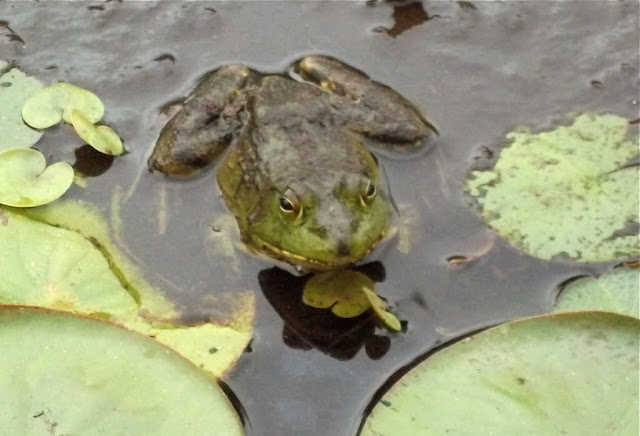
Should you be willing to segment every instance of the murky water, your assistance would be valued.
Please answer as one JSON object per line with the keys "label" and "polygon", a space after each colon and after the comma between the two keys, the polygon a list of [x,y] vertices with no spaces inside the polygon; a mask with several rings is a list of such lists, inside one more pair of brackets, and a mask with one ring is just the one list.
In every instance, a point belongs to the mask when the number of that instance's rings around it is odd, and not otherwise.
{"label": "murky water", "polygon": [[[74,187],[68,195],[98,204],[105,214],[111,214],[113,190],[121,189],[122,245],[149,277],[174,300],[194,312],[204,297],[213,292],[255,289],[258,302],[254,341],[225,381],[245,411],[249,435],[354,435],[371,398],[393,374],[436,346],[471,331],[503,321],[549,310],[558,284],[573,276],[600,271],[603,265],[583,266],[538,261],[520,253],[489,232],[468,204],[461,190],[467,170],[488,160],[505,133],[523,124],[538,130],[563,121],[569,112],[588,111],[614,112],[637,120],[639,103],[638,3],[633,1],[604,2],[426,2],[422,5],[378,2],[110,2],[89,4],[53,2],[0,4],[0,59],[12,60],[29,73],[46,82],[64,80],[96,91],[107,107],[106,121],[121,134],[130,153],[115,160],[104,174],[89,179],[87,188]],[[146,160],[168,116],[161,111],[168,103],[185,96],[203,74],[223,64],[237,62],[265,72],[281,72],[296,58],[316,53],[332,55],[360,69],[413,100],[438,124],[442,133],[431,152],[413,159],[382,158],[406,231],[370,271],[382,280],[377,290],[391,302],[407,325],[406,333],[392,335],[376,329],[367,317],[345,323],[309,313],[297,303],[302,279],[293,278],[233,249],[229,235],[234,225],[220,200],[213,170],[194,180],[170,181],[146,171]],[[74,163],[73,134],[58,127],[37,146],[47,155]],[[451,267],[447,260],[455,256],[471,257],[485,253],[464,266]]]}

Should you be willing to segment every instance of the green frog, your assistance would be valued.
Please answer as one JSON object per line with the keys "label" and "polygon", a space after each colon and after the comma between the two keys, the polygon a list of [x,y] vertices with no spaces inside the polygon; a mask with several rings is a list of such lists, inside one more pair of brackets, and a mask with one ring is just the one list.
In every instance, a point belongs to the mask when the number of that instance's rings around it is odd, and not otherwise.
{"label": "green frog", "polygon": [[366,148],[415,150],[424,146],[430,136],[438,133],[437,128],[405,98],[388,87],[374,81],[362,72],[330,57],[310,56],[295,63],[287,75],[265,75],[241,65],[224,66],[205,77],[186,100],[182,108],[163,128],[149,161],[149,167],[170,176],[187,176],[197,173],[228,151],[217,172],[218,183],[227,206],[235,216],[243,242],[250,250],[287,263],[299,270],[318,272],[346,267],[363,260],[389,232],[394,206],[377,158]]}

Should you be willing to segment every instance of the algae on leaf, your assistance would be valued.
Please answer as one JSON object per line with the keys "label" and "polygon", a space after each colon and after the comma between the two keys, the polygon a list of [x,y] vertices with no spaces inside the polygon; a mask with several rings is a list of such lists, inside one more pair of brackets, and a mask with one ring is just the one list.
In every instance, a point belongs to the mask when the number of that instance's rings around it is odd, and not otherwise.
{"label": "algae on leaf", "polygon": [[0,427],[6,435],[42,435],[46,434],[67,435],[123,434],[168,436],[213,434],[223,436],[239,436],[244,434],[240,419],[222,390],[210,379],[185,359],[149,338],[99,320],[40,308],[13,306],[0,306],[0,345],[3,357],[0,362]]}
{"label": "algae on leaf", "polygon": [[597,278],[589,277],[583,278],[571,283],[563,289],[556,302],[554,312],[581,310],[602,310],[615,312],[640,318],[640,268],[617,268]]}
{"label": "algae on leaf", "polygon": [[473,171],[466,183],[467,192],[476,199],[482,215],[492,228],[522,250],[535,257],[549,259],[563,255],[582,262],[610,261],[638,255],[640,239],[632,224],[640,222],[640,197],[637,166],[620,168],[638,154],[638,141],[627,139],[628,121],[616,115],[583,114],[577,117],[571,125],[540,133],[514,132],[506,136],[512,142],[503,149],[493,169],[488,171]]}
{"label": "algae on leaf", "polygon": [[640,382],[638,344],[640,333],[640,319],[607,312],[571,312],[523,319],[493,328],[456,343],[431,356],[397,381],[375,406],[363,425],[361,436],[468,435],[637,435],[639,431],[638,411],[639,407],[638,388]]}
{"label": "algae on leaf", "polygon": [[[208,322],[197,325],[183,325],[178,321],[176,308],[162,294],[147,283],[139,272],[119,251],[109,238],[108,228],[100,216],[89,208],[73,202],[57,202],[44,207],[22,210],[0,207],[0,274],[3,278],[0,288],[0,304],[24,304],[66,310],[111,321],[148,335],[169,346],[212,375],[219,376],[232,366],[243,352],[252,336],[252,321],[255,313],[253,293],[239,293],[238,297],[241,301],[231,316],[238,318],[238,322],[219,324]],[[212,348],[221,351],[214,354],[209,352]]]}
{"label": "algae on leaf", "polygon": [[36,79],[27,75],[14,67],[0,77],[0,150],[17,147],[30,147],[38,141],[42,135],[42,132],[31,128],[23,122],[21,111],[24,103],[30,96],[43,87],[42,83]]}

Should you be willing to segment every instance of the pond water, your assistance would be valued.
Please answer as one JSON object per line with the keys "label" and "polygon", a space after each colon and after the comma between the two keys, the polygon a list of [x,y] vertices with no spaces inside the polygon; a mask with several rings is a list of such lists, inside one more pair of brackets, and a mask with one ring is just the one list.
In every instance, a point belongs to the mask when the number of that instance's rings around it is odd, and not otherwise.
{"label": "pond water", "polygon": [[[523,254],[494,235],[480,219],[461,190],[470,167],[485,166],[494,157],[505,133],[525,124],[537,131],[568,120],[568,114],[584,111],[613,112],[634,120],[639,114],[638,2],[428,2],[415,4],[378,2],[106,2],[0,3],[0,56],[45,82],[67,81],[94,91],[108,108],[105,119],[123,138],[130,153],[103,166],[83,189],[76,186],[66,195],[96,204],[107,217],[119,209],[119,243],[153,282],[184,309],[185,317],[199,318],[209,294],[253,289],[257,299],[255,334],[250,348],[223,380],[243,411],[249,435],[354,435],[370,402],[398,372],[437,346],[482,328],[515,318],[549,311],[561,283],[575,276],[600,272],[609,266],[540,261]],[[227,63],[240,63],[264,72],[283,72],[296,59],[308,54],[328,54],[354,66],[411,99],[438,124],[441,134],[430,151],[414,158],[381,157],[401,216],[399,239],[382,254],[381,263],[365,267],[379,281],[377,292],[388,299],[406,325],[405,333],[391,334],[376,328],[367,317],[347,322],[320,314],[298,304],[302,279],[292,277],[232,248],[234,223],[223,205],[215,179],[215,168],[195,179],[174,181],[147,172],[146,161],[175,101],[187,95],[204,73]],[[74,163],[73,134],[57,127],[36,146],[46,155]],[[448,259],[460,256],[476,259],[463,265],[450,265]]]}

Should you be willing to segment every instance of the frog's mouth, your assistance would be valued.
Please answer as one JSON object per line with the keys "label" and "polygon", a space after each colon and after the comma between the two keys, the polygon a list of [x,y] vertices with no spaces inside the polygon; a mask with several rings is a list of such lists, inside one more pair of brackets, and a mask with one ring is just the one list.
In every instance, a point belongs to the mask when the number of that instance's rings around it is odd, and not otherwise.
{"label": "frog's mouth", "polygon": [[381,241],[385,240],[389,232],[385,231],[374,241],[362,256],[336,256],[335,261],[328,261],[313,259],[285,250],[270,243],[254,235],[252,237],[254,244],[254,248],[273,258],[286,262],[296,267],[300,267],[313,272],[321,272],[346,267],[354,264],[365,258],[379,245]]}

